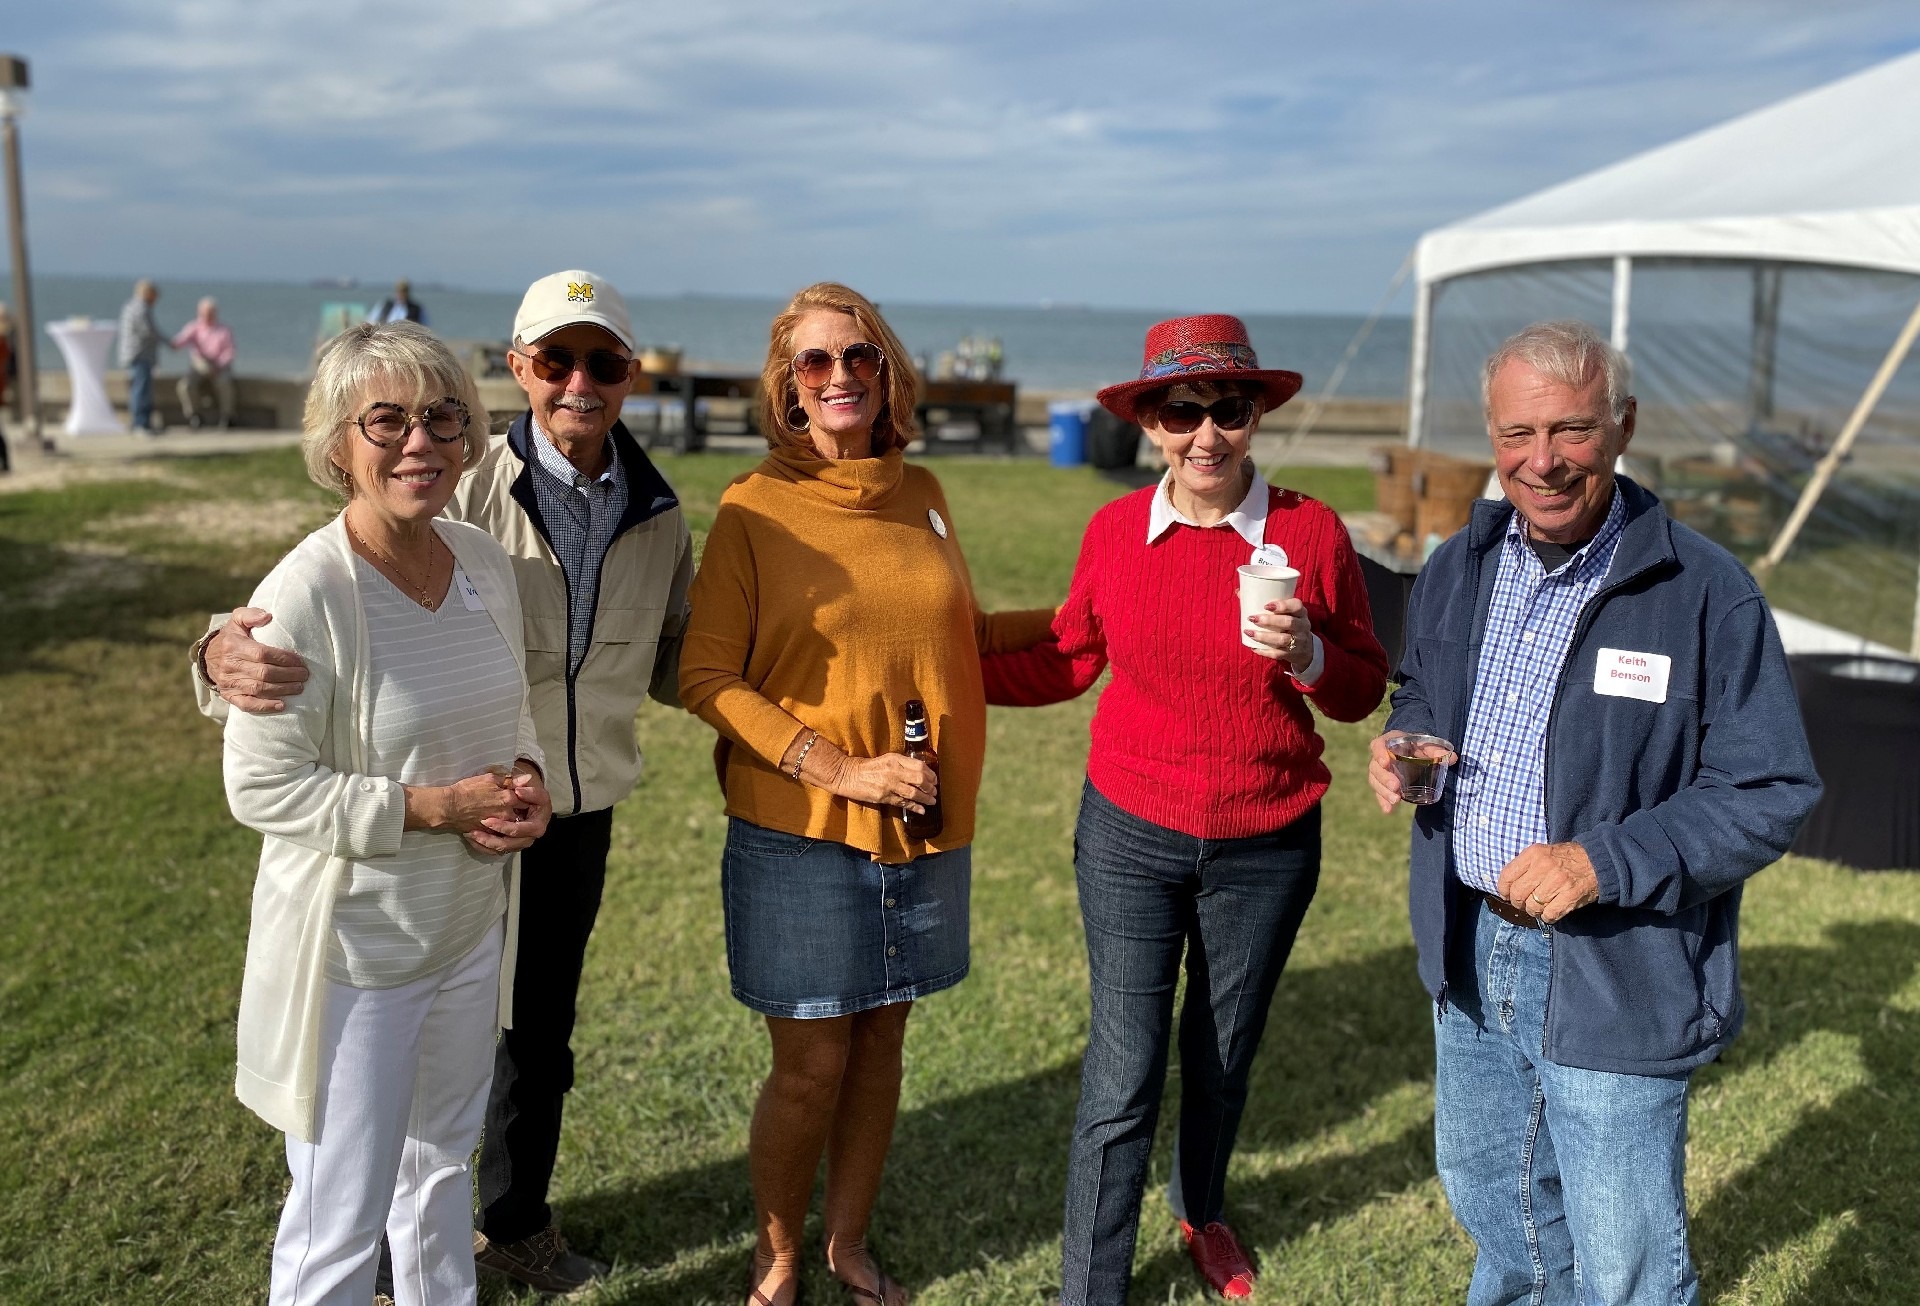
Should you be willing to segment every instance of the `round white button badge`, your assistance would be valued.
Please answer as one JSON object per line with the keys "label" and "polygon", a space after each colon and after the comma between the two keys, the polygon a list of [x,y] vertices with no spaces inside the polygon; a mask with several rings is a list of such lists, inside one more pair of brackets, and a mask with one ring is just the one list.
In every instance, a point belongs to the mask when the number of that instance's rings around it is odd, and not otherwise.
{"label": "round white button badge", "polygon": [[927,514],[932,528],[941,539],[948,539],[948,528],[936,509],[929,508]]}

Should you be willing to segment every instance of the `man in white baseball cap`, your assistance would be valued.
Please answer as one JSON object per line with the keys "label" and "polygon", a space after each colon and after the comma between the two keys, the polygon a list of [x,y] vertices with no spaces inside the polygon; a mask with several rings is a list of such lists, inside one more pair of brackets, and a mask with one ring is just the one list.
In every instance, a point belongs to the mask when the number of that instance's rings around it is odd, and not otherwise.
{"label": "man in white baseball cap", "polygon": [[530,285],[515,316],[513,331],[516,342],[538,341],[566,327],[582,323],[600,326],[630,353],[637,347],[625,302],[615,286],[593,273],[581,270],[569,270],[542,277]]}
{"label": "man in white baseball cap", "polygon": [[[644,694],[677,708],[678,661],[692,570],[689,531],[675,494],[618,418],[639,373],[625,300],[603,276],[574,268],[533,281],[516,313],[509,365],[530,405],[461,481],[445,515],[487,528],[512,555],[524,613],[527,680],[555,812],[545,835],[523,852],[512,1023],[498,1044],[479,1167],[480,1213],[474,1251],[479,1266],[546,1292],[569,1292],[607,1274],[609,1266],[568,1248],[546,1199],[574,1065],[570,1042],[584,954],[601,899],[615,804],[632,790],[641,769],[633,722]],[[248,632],[271,617],[243,608],[196,650],[205,707],[214,693],[245,711],[272,711],[300,689],[308,675],[294,654],[255,642]]]}

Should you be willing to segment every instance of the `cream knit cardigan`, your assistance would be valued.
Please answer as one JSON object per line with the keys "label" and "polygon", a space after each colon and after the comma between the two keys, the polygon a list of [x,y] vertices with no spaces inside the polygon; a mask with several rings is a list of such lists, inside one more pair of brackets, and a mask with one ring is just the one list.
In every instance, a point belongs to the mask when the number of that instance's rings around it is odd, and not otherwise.
{"label": "cream knit cardigan", "polygon": [[[227,713],[224,740],[224,784],[233,817],[265,836],[254,893],[238,1020],[236,1096],[268,1123],[303,1141],[315,1141],[317,1068],[333,907],[352,861],[397,852],[404,824],[404,787],[395,779],[365,773],[370,723],[368,634],[343,514],[302,541],[264,578],[249,602],[274,614],[254,638],[299,652],[311,672],[306,687],[277,714]],[[522,671],[523,683],[517,754],[545,767],[524,688],[525,657],[522,614],[510,561],[498,541],[476,527],[437,519],[432,525],[457,558]],[[500,1025],[509,1027],[519,904],[518,856],[508,863],[508,909],[498,1002]]]}

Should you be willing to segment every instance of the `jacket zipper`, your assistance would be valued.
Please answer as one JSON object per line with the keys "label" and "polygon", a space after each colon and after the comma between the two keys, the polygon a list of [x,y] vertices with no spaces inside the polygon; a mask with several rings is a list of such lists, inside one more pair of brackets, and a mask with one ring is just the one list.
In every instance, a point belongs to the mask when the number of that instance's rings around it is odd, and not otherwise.
{"label": "jacket zipper", "polygon": [[[567,597],[567,641],[563,652],[567,698],[567,762],[574,813],[578,815],[582,802],[577,753],[577,725],[576,672],[571,655],[571,632],[573,627],[572,582],[553,549],[552,541],[538,508],[537,493],[532,486],[533,468],[529,456],[516,448],[512,451],[521,459],[521,467],[508,493],[521,504],[535,530],[560,568]],[[655,501],[655,513],[629,521],[634,512],[634,476],[629,475],[629,502],[601,559],[601,572],[597,573],[593,612],[589,617],[587,640],[589,653],[606,558],[621,535],[647,521],[663,509],[660,499]],[[617,434],[625,438],[624,428],[617,421],[608,435],[613,457],[624,461]],[[677,506],[677,500],[667,499],[665,507]],[[534,438],[529,425],[525,437],[528,441]]]}
{"label": "jacket zipper", "polygon": [[[572,797],[572,814],[579,815],[582,798],[578,772],[576,683],[577,673],[571,650],[571,634],[573,627],[572,580],[563,564],[560,569],[567,598],[567,634],[565,654],[567,706],[567,764]],[[580,662],[584,664],[584,654]],[[552,548],[550,540],[547,547]]]}

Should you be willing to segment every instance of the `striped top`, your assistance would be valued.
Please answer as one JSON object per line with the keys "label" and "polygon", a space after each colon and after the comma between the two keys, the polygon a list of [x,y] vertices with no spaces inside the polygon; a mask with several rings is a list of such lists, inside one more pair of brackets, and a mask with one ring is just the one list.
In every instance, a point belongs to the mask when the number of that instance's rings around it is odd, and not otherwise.
{"label": "striped top", "polygon": [[[477,599],[462,599],[471,590],[459,569],[438,611],[428,611],[402,593],[362,557],[355,560],[368,631],[370,716],[367,771],[411,785],[446,785],[495,765],[511,767],[515,760],[522,687],[514,657]],[[473,948],[505,910],[505,859],[477,854],[456,834],[410,829],[394,854],[356,860],[336,902],[327,970],[329,980],[359,988],[388,988],[411,982],[454,962]]]}

